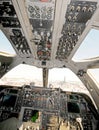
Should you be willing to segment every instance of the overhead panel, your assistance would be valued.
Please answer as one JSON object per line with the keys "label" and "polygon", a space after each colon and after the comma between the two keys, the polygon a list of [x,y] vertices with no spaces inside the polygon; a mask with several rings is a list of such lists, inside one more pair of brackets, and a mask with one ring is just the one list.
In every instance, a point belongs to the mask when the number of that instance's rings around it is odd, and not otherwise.
{"label": "overhead panel", "polygon": [[32,27],[33,37],[34,35],[33,41],[35,44],[37,50],[37,54],[38,60],[44,61],[49,60],[50,60],[51,54],[52,39],[53,25],[54,21],[55,7],[55,2],[57,1],[53,0],[26,0],[26,6],[27,10],[30,23]]}
{"label": "overhead panel", "polygon": [[81,1],[75,0],[71,0],[70,4],[68,5],[67,10],[65,16],[65,22],[63,26],[62,32],[61,33],[61,37],[60,37],[58,46],[56,54],[56,59],[62,60],[67,59],[67,58],[71,53],[71,52],[77,43],[77,42],[79,39],[79,38],[84,30],[86,26],[86,24],[91,18],[95,11],[97,7],[97,2],[87,1]]}
{"label": "overhead panel", "polygon": [[23,57],[29,56],[31,55],[31,51],[29,47],[26,39],[23,32],[19,21],[16,13],[11,0],[1,0],[0,3],[0,23],[3,29],[3,30],[6,34],[6,35],[10,41],[16,52],[18,54]]}

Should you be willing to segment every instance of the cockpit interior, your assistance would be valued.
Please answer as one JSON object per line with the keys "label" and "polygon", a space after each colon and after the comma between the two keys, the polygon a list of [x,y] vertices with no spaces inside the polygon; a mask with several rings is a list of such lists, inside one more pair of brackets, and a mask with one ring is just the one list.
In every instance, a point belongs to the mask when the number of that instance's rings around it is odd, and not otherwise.
{"label": "cockpit interior", "polygon": [[[99,72],[96,80],[90,72],[90,70],[96,69],[95,75],[99,70],[99,52],[98,35],[96,36],[95,31],[99,32],[99,0],[0,0],[0,34],[2,32],[10,43],[15,53],[11,54],[0,50],[0,130],[99,130]],[[20,64],[23,65],[34,66],[38,68],[42,69],[42,86],[38,86],[33,83],[21,85],[11,84],[1,84],[2,78]],[[50,70],[56,68],[58,69],[63,68],[70,69],[75,75],[81,81],[89,93],[85,93],[81,90],[77,92],[76,88],[72,91],[68,91],[59,87],[54,87],[49,85],[49,76]],[[73,58],[75,54],[79,49],[83,42],[84,41],[86,45],[89,44],[89,48],[83,48],[83,52],[86,51],[89,55],[89,49],[92,48],[91,55],[97,51],[97,56],[86,58],[80,61]],[[93,34],[91,35],[92,41],[86,37],[93,31]],[[0,38],[0,49],[4,43]],[[95,51],[93,47],[97,45],[95,49]],[[57,77],[61,76],[60,73]],[[84,53],[81,55],[85,55]],[[38,75],[39,78],[39,72]]]}

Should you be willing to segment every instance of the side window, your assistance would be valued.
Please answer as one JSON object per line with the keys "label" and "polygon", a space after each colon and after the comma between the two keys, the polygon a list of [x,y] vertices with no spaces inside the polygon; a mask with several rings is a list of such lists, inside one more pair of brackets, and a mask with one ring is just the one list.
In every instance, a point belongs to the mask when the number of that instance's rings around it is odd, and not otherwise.
{"label": "side window", "polygon": [[0,31],[0,52],[5,52],[10,54],[14,54],[15,55],[16,54],[15,51],[12,46],[8,39],[7,39],[5,35],[2,31],[1,29]]}

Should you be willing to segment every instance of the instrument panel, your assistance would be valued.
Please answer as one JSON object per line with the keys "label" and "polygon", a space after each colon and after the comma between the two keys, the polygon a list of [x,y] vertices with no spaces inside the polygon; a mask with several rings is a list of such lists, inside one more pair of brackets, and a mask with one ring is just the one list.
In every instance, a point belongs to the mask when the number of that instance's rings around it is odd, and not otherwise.
{"label": "instrument panel", "polygon": [[63,128],[65,123],[65,127],[69,127],[73,130],[77,130],[75,129],[82,130],[94,130],[95,128],[93,124],[93,119],[95,123],[96,121],[97,123],[98,117],[96,110],[88,96],[80,93],[75,93],[63,91],[59,88],[48,88],[36,87],[27,85],[21,88],[6,88],[1,91],[0,92],[0,122],[1,122],[9,118],[14,115],[18,115],[19,112],[20,114],[19,118],[23,123],[23,130],[28,130],[32,129],[37,130],[35,129],[43,130],[41,129],[48,130],[58,130],[58,129],[62,130],[62,126]]}

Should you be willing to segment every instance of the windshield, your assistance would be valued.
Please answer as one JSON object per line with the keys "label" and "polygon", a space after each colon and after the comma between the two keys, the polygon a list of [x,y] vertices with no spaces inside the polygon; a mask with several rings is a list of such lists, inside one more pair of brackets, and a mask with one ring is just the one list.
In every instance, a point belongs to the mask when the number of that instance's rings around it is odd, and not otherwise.
{"label": "windshield", "polygon": [[19,65],[10,71],[1,78],[1,83],[4,84],[14,86],[21,86],[23,85],[32,83],[34,85],[39,86],[43,86],[42,83],[42,69],[32,66],[21,64]]}
{"label": "windshield", "polygon": [[[20,65],[16,67],[9,72],[1,78],[0,83],[1,84],[14,85],[18,86],[26,84],[30,84],[32,82],[34,85],[39,86],[43,86],[43,80],[42,73],[42,69],[38,68],[33,66],[25,65],[20,64]],[[73,72],[66,68],[53,68],[55,69],[50,69],[49,72],[48,87],[60,87],[65,90],[80,91],[81,87],[83,89],[81,90],[87,91],[86,87],[85,87],[75,74]],[[73,61],[80,59],[78,60],[86,59],[90,58],[97,57],[99,56],[99,47],[98,40],[99,31],[94,29],[92,29],[88,34],[82,43],[80,47],[75,54],[72,60],[75,60]],[[0,51],[3,52],[11,54],[16,54],[13,48],[10,43],[7,39],[2,31],[0,29],[0,43],[1,41],[0,47]],[[97,72],[97,70],[93,69],[91,72],[94,78],[98,83],[97,85],[99,86],[99,82],[97,77],[99,77],[99,68]],[[92,37],[93,33],[95,34],[94,37]],[[77,86],[76,89],[75,88],[74,90],[75,86]],[[71,89],[70,87],[71,85]]]}
{"label": "windshield", "polygon": [[[1,78],[1,84],[15,86],[21,86],[26,84],[30,84],[30,83],[35,86],[38,86],[43,87],[43,83],[42,70],[43,69],[32,66],[21,64],[20,65],[16,67],[10,71]],[[86,88],[83,84],[79,79],[73,72],[66,68],[56,68],[52,69],[49,69],[49,71],[48,86],[46,87],[53,88],[60,88],[65,91],[80,92],[88,93],[87,89]]]}

